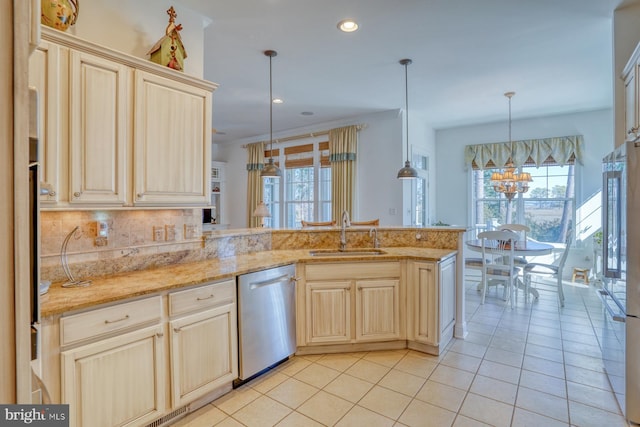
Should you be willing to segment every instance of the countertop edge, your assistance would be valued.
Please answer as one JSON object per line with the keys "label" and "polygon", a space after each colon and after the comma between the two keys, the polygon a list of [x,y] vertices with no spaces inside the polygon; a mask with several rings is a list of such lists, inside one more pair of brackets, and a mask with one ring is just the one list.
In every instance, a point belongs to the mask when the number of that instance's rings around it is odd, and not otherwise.
{"label": "countertop edge", "polygon": [[274,267],[297,263],[307,264],[312,263],[320,263],[411,260],[440,261],[456,255],[457,251],[449,249],[419,248],[407,247],[380,248],[386,252],[380,255],[336,256],[313,257],[309,253],[311,249],[267,251],[184,264],[178,264],[146,270],[117,274],[104,278],[92,279],[92,285],[84,288],[62,288],[62,281],[52,284],[47,294],[41,296],[41,317],[46,318],[67,313],[81,311],[97,306],[192,286],[196,286],[232,278],[236,276]]}

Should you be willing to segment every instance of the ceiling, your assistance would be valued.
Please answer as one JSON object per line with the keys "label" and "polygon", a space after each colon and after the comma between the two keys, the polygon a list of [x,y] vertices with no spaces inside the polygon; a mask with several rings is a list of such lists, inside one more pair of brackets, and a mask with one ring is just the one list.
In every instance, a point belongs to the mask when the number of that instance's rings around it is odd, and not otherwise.
{"label": "ceiling", "polygon": [[[214,95],[214,143],[244,142],[263,138],[269,134],[269,59],[262,51],[272,49],[279,53],[273,60],[273,95],[284,100],[283,104],[273,106],[273,133],[376,112],[403,108],[405,103],[404,68],[397,61],[410,57],[414,63],[408,66],[409,111],[424,117],[430,127],[440,129],[507,119],[508,107],[504,92],[516,91],[512,104],[513,119],[608,108],[612,107],[612,16],[618,0],[217,0],[181,0],[182,4],[208,17],[212,22],[204,31],[204,77],[221,85]],[[353,33],[342,33],[335,25],[344,18],[354,18],[361,28]]]}

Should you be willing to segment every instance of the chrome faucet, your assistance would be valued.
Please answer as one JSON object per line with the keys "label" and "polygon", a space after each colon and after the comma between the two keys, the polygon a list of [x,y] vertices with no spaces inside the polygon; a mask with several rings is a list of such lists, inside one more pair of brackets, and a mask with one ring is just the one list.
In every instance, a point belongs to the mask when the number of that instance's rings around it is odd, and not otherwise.
{"label": "chrome faucet", "polygon": [[340,244],[340,251],[345,251],[347,243],[346,238],[346,228],[351,226],[350,225],[350,220],[349,213],[345,210],[343,210],[342,215],[341,225]]}
{"label": "chrome faucet", "polygon": [[373,240],[374,248],[379,248],[380,246],[380,242],[378,238],[377,228],[373,227],[369,229],[369,237],[373,237]]}

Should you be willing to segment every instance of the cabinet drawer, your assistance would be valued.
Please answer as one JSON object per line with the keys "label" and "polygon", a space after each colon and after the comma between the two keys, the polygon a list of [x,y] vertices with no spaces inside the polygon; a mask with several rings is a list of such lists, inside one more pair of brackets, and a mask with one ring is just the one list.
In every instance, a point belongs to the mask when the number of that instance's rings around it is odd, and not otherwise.
{"label": "cabinet drawer", "polygon": [[161,320],[162,303],[160,295],[153,297],[116,305],[65,317],[60,318],[60,329],[61,345],[68,345],[89,338],[147,323]]}
{"label": "cabinet drawer", "polygon": [[329,263],[307,264],[305,268],[305,277],[307,281],[312,280],[354,279],[387,278],[400,277],[400,264],[397,262],[360,262],[358,263]]}
{"label": "cabinet drawer", "polygon": [[172,316],[207,308],[227,303],[232,303],[235,299],[235,279],[206,285],[175,292],[169,294],[169,314]]}

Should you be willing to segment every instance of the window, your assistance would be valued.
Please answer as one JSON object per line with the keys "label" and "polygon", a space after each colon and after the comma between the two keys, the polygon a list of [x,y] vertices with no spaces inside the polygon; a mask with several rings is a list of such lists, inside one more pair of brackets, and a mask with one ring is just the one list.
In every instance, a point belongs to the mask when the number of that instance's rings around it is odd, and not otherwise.
{"label": "window", "polygon": [[328,151],[328,142],[316,142],[307,144],[286,147],[277,153],[282,153],[278,160],[279,165],[284,164],[283,176],[280,180],[270,179],[264,181],[264,199],[271,212],[272,218],[266,218],[265,225],[274,228],[300,228],[302,220],[309,221],[331,221],[331,174]]}
{"label": "window", "polygon": [[428,188],[429,184],[428,177],[428,156],[418,153],[412,153],[412,166],[418,171],[418,178],[414,180],[411,180],[411,192],[412,196],[411,207],[412,214],[411,225],[418,226],[425,226],[429,225],[428,210]]}
{"label": "window", "polygon": [[538,168],[534,166],[525,166],[520,170],[530,173],[533,180],[527,193],[519,194],[510,202],[501,194],[494,191],[490,178],[495,169],[472,170],[472,208],[473,222],[478,231],[493,229],[501,224],[510,223],[526,224],[531,230],[528,236],[539,241],[563,243],[563,230],[574,217],[575,203],[575,165],[560,166],[556,165],[545,165]]}

